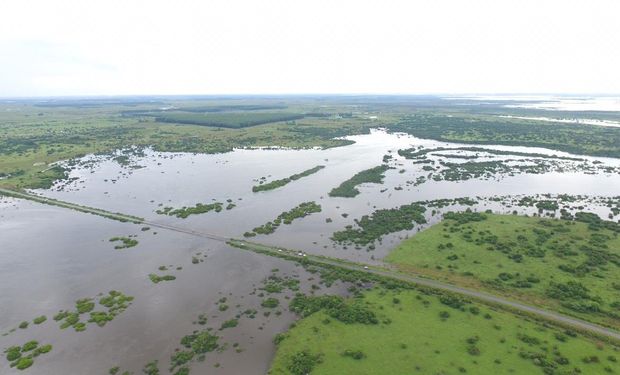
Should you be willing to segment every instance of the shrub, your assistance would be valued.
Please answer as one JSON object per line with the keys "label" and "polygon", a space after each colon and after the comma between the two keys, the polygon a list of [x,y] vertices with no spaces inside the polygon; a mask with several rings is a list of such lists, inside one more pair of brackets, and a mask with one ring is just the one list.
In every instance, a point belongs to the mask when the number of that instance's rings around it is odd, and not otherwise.
{"label": "shrub", "polygon": [[271,297],[266,299],[261,302],[261,306],[267,308],[274,308],[278,306],[279,304],[279,300],[276,298]]}
{"label": "shrub", "polygon": [[34,340],[28,342],[23,345],[21,351],[23,352],[27,352],[33,350],[38,347],[38,342]]}
{"label": "shrub", "polygon": [[221,330],[228,328],[232,328],[237,326],[238,324],[238,319],[232,319],[226,321],[221,324],[220,329]]}
{"label": "shrub", "polygon": [[316,365],[321,362],[321,355],[319,354],[314,355],[306,351],[301,351],[292,355],[288,366],[289,371],[294,375],[306,375],[310,373]]}
{"label": "shrub", "polygon": [[19,370],[23,370],[29,368],[33,363],[34,362],[32,358],[27,357],[23,357],[18,360],[16,365],[15,367]]}
{"label": "shrub", "polygon": [[350,357],[356,360],[360,360],[366,357],[366,356],[362,351],[358,350],[354,351],[350,350],[346,350],[341,354],[346,357]]}

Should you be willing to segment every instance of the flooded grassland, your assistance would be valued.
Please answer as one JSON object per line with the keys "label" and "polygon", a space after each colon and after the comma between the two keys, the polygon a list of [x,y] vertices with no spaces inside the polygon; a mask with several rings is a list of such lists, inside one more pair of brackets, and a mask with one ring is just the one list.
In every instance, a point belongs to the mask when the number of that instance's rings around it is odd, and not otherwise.
{"label": "flooded grassland", "polygon": [[[275,231],[256,232],[251,241],[352,260],[376,264],[403,239],[440,220],[443,212],[468,208],[476,211],[513,212],[559,216],[559,210],[540,210],[538,206],[518,204],[525,196],[547,201],[561,194],[576,196],[563,204],[570,211],[584,210],[617,222],[619,212],[608,205],[608,200],[619,195],[620,160],[611,158],[580,156],[545,149],[486,145],[476,148],[374,130],[370,134],[346,137],[356,143],[326,150],[242,149],[220,154],[164,153],[148,149],[120,150],[112,155],[92,155],[62,164],[70,169],[70,178],[47,190],[34,190],[38,194],[74,203],[142,217],[151,222],[235,238],[281,218]],[[110,368],[137,373],[154,360],[162,372],[186,367],[198,373],[209,371],[225,374],[265,374],[275,351],[273,336],[286,330],[296,317],[287,307],[296,291],[347,295],[347,284],[319,285],[320,277],[289,261],[234,249],[222,242],[141,224],[124,223],[70,210],[4,197],[0,204],[0,249],[3,261],[0,265],[0,331],[0,345],[3,349],[35,340],[54,349],[35,358],[29,374],[82,373],[107,373]],[[385,229],[369,244],[333,240],[334,233],[357,229],[363,216],[413,203],[423,201],[423,219],[402,230]],[[331,197],[329,192],[356,174],[380,166],[381,175],[374,182],[355,185],[359,193],[351,197]],[[133,298],[111,316],[91,313],[111,313],[102,298],[114,290]],[[183,346],[182,339],[193,334],[212,341],[201,349]],[[61,328],[66,319],[53,319],[60,310],[76,313],[79,319]],[[275,184],[265,191],[254,187],[300,175],[304,176]],[[17,373],[4,358],[0,363],[1,373]],[[308,210],[298,214],[294,209],[305,203]],[[37,325],[32,319],[42,316],[47,319]],[[28,327],[18,328],[24,320]]]}

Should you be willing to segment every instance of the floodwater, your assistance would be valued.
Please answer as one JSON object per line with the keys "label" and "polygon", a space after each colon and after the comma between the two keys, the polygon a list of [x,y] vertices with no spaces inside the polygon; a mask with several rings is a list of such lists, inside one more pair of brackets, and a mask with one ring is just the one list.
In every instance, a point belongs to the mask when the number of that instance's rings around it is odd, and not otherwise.
{"label": "floodwater", "polygon": [[[141,230],[141,225],[122,223],[87,214],[6,198],[0,205],[0,332],[6,332],[24,320],[47,314],[48,322],[0,337],[0,348],[21,344],[32,339],[55,345],[53,351],[37,358],[29,374],[104,374],[114,365],[138,374],[145,363],[158,359],[163,374],[181,337],[201,327],[194,324],[199,314],[207,313],[208,322],[229,346],[220,353],[209,353],[204,363],[193,363],[191,373],[264,374],[276,349],[271,341],[276,333],[284,331],[297,318],[286,309],[291,291],[277,296],[283,306],[281,316],[264,316],[256,290],[275,268],[279,275],[297,275],[305,292],[319,280],[291,262],[230,248],[222,243],[162,229]],[[413,147],[463,147],[376,130],[367,135],[347,137],[355,141],[353,145],[325,150],[239,150],[223,154],[160,153],[151,150],[130,157],[130,166],[122,166],[108,156],[86,156],[72,171],[73,182],[37,193],[71,202],[144,217],[151,221],[235,238],[303,202],[316,201],[323,211],[281,226],[273,234],[254,237],[254,241],[360,261],[377,262],[402,238],[424,227],[387,236],[374,252],[336,245],[329,239],[333,232],[355,224],[355,219],[381,208],[391,208],[416,201],[470,196],[482,198],[474,208],[510,212],[515,208],[489,200],[495,196],[547,194],[571,194],[609,197],[618,195],[620,159],[575,156],[586,161],[564,161],[567,172],[513,175],[463,181],[429,181],[417,186],[406,183],[426,174],[420,165],[397,155],[396,150]],[[59,309],[71,309],[75,300],[114,289],[135,297],[134,304],[104,327],[89,325],[86,331],[61,330],[51,318]],[[394,158],[382,184],[363,184],[356,198],[330,198],[327,193],[357,172],[379,165],[389,152]],[[237,205],[232,209],[181,218],[156,214],[156,210],[165,206],[180,207],[215,201],[226,203],[229,198]],[[283,178],[318,165],[326,168],[276,190],[254,193],[251,189],[262,176],[270,180]],[[110,237],[136,235],[140,245],[130,249],[114,250]],[[242,316],[238,327],[217,331],[220,324],[247,309],[258,309],[255,319]],[[479,146],[495,149],[563,156],[571,155],[553,150],[502,146]],[[151,273],[176,275],[177,280],[153,284],[146,276]],[[606,217],[610,209],[589,202],[587,209]],[[515,156],[479,155],[484,160],[515,160]],[[346,284],[323,289],[319,292],[346,293]],[[230,309],[218,311],[217,300],[227,296]],[[0,373],[18,373],[1,360]],[[205,261],[194,265],[191,259],[200,252]],[[426,213],[430,223],[437,221],[441,215]],[[157,270],[160,265],[173,265],[166,273]],[[447,159],[439,153],[428,155],[433,160]],[[533,213],[532,209],[517,208],[522,212]],[[239,342],[239,354],[231,345]],[[612,169],[595,169],[604,165]]]}
{"label": "floodwater", "polygon": [[586,97],[578,98],[556,97],[549,97],[543,100],[540,98],[534,102],[516,105],[506,105],[506,107],[543,109],[548,110],[587,111],[620,111],[620,97]]}
{"label": "floodwater", "polygon": [[538,117],[519,116],[505,115],[501,115],[497,117],[506,118],[510,118],[530,120],[560,123],[576,124],[591,125],[611,127],[620,127],[620,122],[614,121],[591,119],[584,119],[576,118],[578,119],[566,118],[560,118]]}
{"label": "floodwater", "polygon": [[[49,320],[38,326],[32,324],[26,329],[19,329],[5,337],[0,337],[0,349],[32,340],[54,345],[52,351],[37,358],[28,374],[107,374],[110,368],[116,366],[141,374],[142,365],[158,359],[163,374],[181,338],[199,328],[212,327],[229,348],[221,353],[209,353],[204,363],[195,362],[192,366],[193,373],[248,374],[265,374],[275,350],[272,340],[276,333],[285,331],[296,318],[286,307],[285,297],[293,297],[292,291],[274,296],[280,300],[282,315],[265,317],[259,303],[264,299],[252,292],[263,285],[262,281],[276,268],[279,276],[298,276],[302,291],[308,292],[315,276],[290,262],[228,247],[222,243],[168,231],[142,232],[140,226],[35,203],[10,199],[0,204],[0,250],[2,254],[0,265],[0,329],[5,332],[22,322],[45,314]],[[62,331],[51,317],[61,309],[72,309],[77,299],[94,296],[115,289],[135,298],[133,304],[104,327],[91,325],[83,332],[75,332],[71,327]],[[137,247],[115,251],[108,239],[114,236],[137,234],[140,242]],[[255,319],[240,317],[238,327],[217,331],[223,321],[231,319],[246,309],[258,309]],[[146,277],[150,273],[175,275],[177,280],[154,284]],[[2,356],[0,370],[2,374],[17,373]],[[226,296],[229,309],[223,312],[219,311],[217,301]],[[208,321],[205,327],[193,324],[200,314],[206,314]],[[320,292],[343,294],[344,288],[338,285]],[[194,265],[191,258],[200,252],[205,261]],[[168,272],[157,271],[160,265],[173,265]],[[239,353],[231,346],[239,343]]]}
{"label": "floodwater", "polygon": [[589,97],[542,95],[467,95],[461,96],[444,97],[446,99],[453,100],[490,101],[492,102],[513,101],[522,103],[503,105],[508,108],[519,108],[542,109],[552,111],[620,111],[620,97],[614,96],[601,96]]}
{"label": "floodwater", "polygon": [[[312,253],[337,256],[359,261],[372,261],[371,257],[382,257],[391,246],[381,246],[376,252],[368,253],[335,246],[329,238],[333,232],[355,224],[354,220],[382,208],[391,208],[417,201],[474,196],[489,197],[499,195],[566,194],[602,196],[616,196],[620,185],[620,159],[577,156],[562,152],[539,148],[500,146],[479,146],[498,150],[546,154],[583,159],[587,163],[562,161],[568,171],[539,174],[520,174],[489,179],[473,179],[465,181],[429,181],[416,187],[406,183],[426,174],[421,164],[416,164],[397,155],[397,150],[412,147],[464,147],[454,144],[425,140],[401,134],[390,134],[377,129],[368,135],[346,137],[355,141],[353,145],[325,150],[239,150],[219,155],[158,153],[151,151],[133,161],[141,169],[119,168],[119,164],[108,157],[100,159],[93,168],[89,163],[71,172],[76,181],[59,191],[41,191],[47,196],[117,212],[129,213],[153,221],[231,237],[241,237],[243,233],[274,219],[281,213],[290,209],[302,202],[315,201],[322,206],[322,212],[295,221],[290,225],[282,225],[274,234],[254,237],[257,241],[306,251]],[[358,172],[381,164],[384,155],[390,153],[394,158],[389,164],[395,168],[386,172],[384,184],[365,184],[358,188],[362,193],[354,198],[330,198],[329,191]],[[156,210],[165,206],[180,207],[215,201],[224,202],[231,198],[236,205],[235,209],[190,216],[185,219],[156,214]],[[287,177],[317,165],[326,165],[319,172],[272,191],[253,193],[251,189],[261,177],[267,177],[268,181]],[[610,166],[616,169],[614,173],[588,173],[584,165],[592,167]],[[481,155],[480,160],[516,160],[514,156]],[[437,161],[443,157],[430,155]]]}

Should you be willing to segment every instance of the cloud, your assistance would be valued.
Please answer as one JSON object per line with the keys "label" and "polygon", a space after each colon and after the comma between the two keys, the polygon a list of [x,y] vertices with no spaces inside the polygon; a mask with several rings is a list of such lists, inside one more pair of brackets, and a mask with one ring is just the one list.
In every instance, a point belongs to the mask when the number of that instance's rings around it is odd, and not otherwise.
{"label": "cloud", "polygon": [[0,60],[0,96],[110,94],[333,93],[533,92],[617,92],[620,87],[620,51],[617,47],[620,25],[614,17],[620,13],[620,5],[614,0],[575,1],[491,0],[381,1],[282,1],[276,0],[182,1],[82,1],[4,0],[0,17]]}

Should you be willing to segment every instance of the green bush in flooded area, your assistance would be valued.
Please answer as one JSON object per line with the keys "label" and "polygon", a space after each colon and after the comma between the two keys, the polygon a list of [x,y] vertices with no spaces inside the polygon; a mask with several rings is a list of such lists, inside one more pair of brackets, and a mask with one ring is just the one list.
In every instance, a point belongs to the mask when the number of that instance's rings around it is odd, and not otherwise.
{"label": "green bush in flooded area", "polygon": [[139,242],[135,239],[126,237],[114,237],[109,239],[110,242],[121,242],[121,244],[115,245],[115,247],[114,248],[118,250],[137,246]]}
{"label": "green bush in flooded area", "polygon": [[363,183],[383,183],[384,174],[390,167],[386,165],[381,165],[376,167],[362,171],[356,174],[348,180],[345,181],[340,185],[329,192],[329,196],[334,197],[345,197],[350,198],[356,196],[361,192],[355,187]]}
{"label": "green bush in flooded area", "polygon": [[252,237],[258,234],[272,234],[279,227],[281,223],[290,224],[296,219],[305,217],[313,213],[321,212],[322,209],[320,205],[315,202],[305,202],[300,204],[296,207],[288,211],[281,213],[273,222],[269,222],[253,229],[252,232],[243,233],[245,237]]}
{"label": "green bush in flooded area", "polygon": [[48,344],[40,346],[39,345],[38,341],[33,340],[27,342],[21,346],[11,346],[4,351],[7,361],[10,362],[10,367],[20,370],[24,370],[32,366],[36,358],[43,354],[49,353],[52,349],[52,345]]}
{"label": "green bush in flooded area", "polygon": [[286,185],[291,182],[310,175],[315,173],[324,168],[321,164],[312,168],[297,174],[294,174],[286,178],[278,180],[271,181],[271,182],[258,185],[252,187],[252,191],[255,192],[266,191],[275,189]]}

